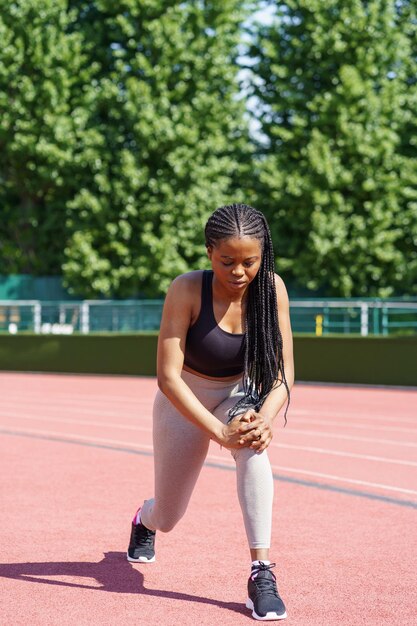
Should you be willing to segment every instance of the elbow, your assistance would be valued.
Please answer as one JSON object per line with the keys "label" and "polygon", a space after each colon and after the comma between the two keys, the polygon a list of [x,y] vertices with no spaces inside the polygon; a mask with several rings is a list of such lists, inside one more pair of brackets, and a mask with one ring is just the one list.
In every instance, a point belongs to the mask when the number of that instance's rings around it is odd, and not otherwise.
{"label": "elbow", "polygon": [[163,393],[165,393],[166,387],[166,377],[158,375],[157,378],[157,382],[159,390]]}
{"label": "elbow", "polygon": [[158,373],[157,378],[157,382],[159,390],[164,394],[168,395],[170,391],[175,385],[176,380],[181,377],[177,374],[168,374],[165,372],[161,372],[163,373]]}

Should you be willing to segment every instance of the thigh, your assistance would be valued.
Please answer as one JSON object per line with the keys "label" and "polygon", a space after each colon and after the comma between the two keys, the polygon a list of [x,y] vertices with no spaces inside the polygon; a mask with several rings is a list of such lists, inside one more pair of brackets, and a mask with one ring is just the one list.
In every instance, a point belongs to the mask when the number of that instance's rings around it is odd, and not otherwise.
{"label": "thigh", "polygon": [[[227,397],[213,410],[213,414],[223,423],[226,424],[229,420],[229,410],[232,409],[239,400],[244,397],[244,391],[240,388],[232,393]],[[241,410],[241,414],[245,413],[248,409],[246,408]]]}
{"label": "thigh", "polygon": [[182,496],[189,498],[207,454],[210,438],[204,431],[193,424],[178,412],[165,395],[158,390],[154,405],[153,430],[155,474],[155,498],[157,503],[161,499],[166,505],[171,500],[181,500]]}

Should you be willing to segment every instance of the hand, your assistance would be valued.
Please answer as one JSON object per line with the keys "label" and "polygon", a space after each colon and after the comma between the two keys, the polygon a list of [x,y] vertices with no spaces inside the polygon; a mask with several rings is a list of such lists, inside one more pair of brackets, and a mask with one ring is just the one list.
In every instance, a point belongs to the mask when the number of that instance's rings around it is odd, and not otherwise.
{"label": "hand", "polygon": [[240,417],[240,421],[244,423],[244,433],[241,438],[241,447],[249,447],[259,453],[260,453],[268,447],[272,440],[273,436],[273,420],[251,409],[241,416]]}
{"label": "hand", "polygon": [[245,439],[248,438],[252,429],[251,422],[251,418],[255,419],[256,414],[252,409],[243,415],[237,416],[230,422],[222,427],[221,431],[217,438],[218,443],[223,446],[230,449],[233,448],[237,449],[243,447],[248,447],[253,442],[254,438],[252,436],[249,440]]}

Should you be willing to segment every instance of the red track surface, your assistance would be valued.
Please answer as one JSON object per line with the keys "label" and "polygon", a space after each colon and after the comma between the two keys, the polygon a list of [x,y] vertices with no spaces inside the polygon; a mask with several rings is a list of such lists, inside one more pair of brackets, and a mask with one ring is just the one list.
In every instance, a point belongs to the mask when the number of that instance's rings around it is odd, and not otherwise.
{"label": "red track surface", "polygon": [[[228,451],[213,445],[185,518],[169,535],[157,534],[157,563],[139,566],[127,563],[125,556],[132,514],[143,498],[152,495],[153,470],[151,436],[151,407],[156,384],[154,379],[15,374],[0,374],[0,451],[2,462],[2,540],[0,548],[0,625],[116,625],[130,623],[152,625],[241,625],[254,623],[244,605],[249,556],[235,490],[233,467]],[[272,557],[277,563],[278,583],[289,613],[285,624],[309,626],[417,624],[416,567],[417,529],[417,391],[295,385],[287,428],[277,427],[270,453],[276,479]]]}

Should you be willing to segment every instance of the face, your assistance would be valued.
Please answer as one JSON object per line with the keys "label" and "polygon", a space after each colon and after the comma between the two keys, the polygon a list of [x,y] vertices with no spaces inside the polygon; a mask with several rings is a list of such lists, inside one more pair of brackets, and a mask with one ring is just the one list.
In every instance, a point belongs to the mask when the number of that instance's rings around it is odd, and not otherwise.
{"label": "face", "polygon": [[208,256],[212,264],[212,268],[216,279],[223,288],[232,293],[244,292],[248,286],[254,279],[260,267],[262,254],[261,243],[258,239],[247,237],[241,238],[232,238],[219,241],[215,246],[207,248]]}

